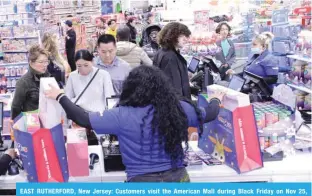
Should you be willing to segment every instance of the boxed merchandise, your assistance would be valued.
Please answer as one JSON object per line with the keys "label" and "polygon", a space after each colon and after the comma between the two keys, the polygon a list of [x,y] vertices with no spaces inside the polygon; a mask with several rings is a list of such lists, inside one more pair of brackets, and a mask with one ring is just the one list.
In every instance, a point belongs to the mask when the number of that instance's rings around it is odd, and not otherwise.
{"label": "boxed merchandise", "polygon": [[74,177],[81,176],[89,176],[89,172],[88,151],[88,143],[87,139],[86,130],[82,128],[79,128],[75,129],[68,129],[67,132],[67,152],[68,164],[69,172],[70,176]]}
{"label": "boxed merchandise", "polygon": [[26,62],[28,61],[26,53],[5,53],[4,56],[4,62],[7,63],[11,63]]}
{"label": "boxed merchandise", "polygon": [[[218,117],[214,121],[204,124],[204,131],[199,141],[199,147],[205,152],[212,155],[212,156],[232,168],[239,173],[247,172],[253,170],[263,167],[263,165],[255,119],[253,113],[253,109],[250,103],[248,95],[217,85],[212,85],[207,87],[208,98],[216,92],[224,92],[226,95],[222,101],[223,107],[220,109]],[[198,101],[199,106],[206,107],[208,103],[205,97],[200,94]]]}
{"label": "boxed merchandise", "polygon": [[19,26],[14,26],[13,29],[13,35],[16,37],[32,37],[37,36],[37,32],[33,25],[21,25]]}
{"label": "boxed merchandise", "polygon": [[23,113],[18,116],[14,121],[13,129],[15,141],[25,170],[27,174],[27,178],[29,182],[67,182],[69,177],[68,174],[68,166],[67,164],[65,144],[63,132],[61,124],[49,129],[43,128],[40,126],[38,126],[39,118],[39,114],[34,112],[32,113]]}

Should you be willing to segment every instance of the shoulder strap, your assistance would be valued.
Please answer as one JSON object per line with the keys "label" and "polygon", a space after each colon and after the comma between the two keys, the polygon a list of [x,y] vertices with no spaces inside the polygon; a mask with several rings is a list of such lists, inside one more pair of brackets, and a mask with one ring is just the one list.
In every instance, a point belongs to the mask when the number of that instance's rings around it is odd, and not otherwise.
{"label": "shoulder strap", "polygon": [[99,70],[99,67],[89,82],[84,89],[80,94],[74,103],[75,104],[76,104],[87,89],[94,79],[97,74],[98,74]]}

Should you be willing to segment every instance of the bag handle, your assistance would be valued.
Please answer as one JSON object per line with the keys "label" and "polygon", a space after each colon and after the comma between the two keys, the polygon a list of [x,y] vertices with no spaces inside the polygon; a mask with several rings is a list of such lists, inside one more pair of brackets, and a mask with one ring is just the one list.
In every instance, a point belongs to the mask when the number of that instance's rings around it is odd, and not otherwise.
{"label": "bag handle", "polygon": [[74,103],[75,104],[79,101],[81,97],[85,92],[94,79],[97,74],[98,74],[99,70],[99,67],[96,72],[91,79],[84,89],[80,94]]}

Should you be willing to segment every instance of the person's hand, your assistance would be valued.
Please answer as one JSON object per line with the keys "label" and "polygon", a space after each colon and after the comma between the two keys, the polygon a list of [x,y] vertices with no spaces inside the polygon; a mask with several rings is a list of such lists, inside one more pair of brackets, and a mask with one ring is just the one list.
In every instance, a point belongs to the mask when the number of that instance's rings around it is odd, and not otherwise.
{"label": "person's hand", "polygon": [[225,74],[228,75],[233,75],[235,73],[234,70],[230,69],[226,71]]}
{"label": "person's hand", "polygon": [[222,67],[226,68],[230,65],[227,64],[223,64]]}
{"label": "person's hand", "polygon": [[56,99],[59,94],[63,93],[63,90],[61,89],[59,89],[54,86],[50,84],[49,83],[50,90],[46,90],[45,92],[45,96],[48,98],[52,99]]}
{"label": "person's hand", "polygon": [[17,154],[14,149],[9,149],[5,151],[5,154],[9,155],[12,159],[16,158]]}
{"label": "person's hand", "polygon": [[210,100],[214,98],[216,98],[222,102],[223,98],[225,94],[224,92],[216,92],[210,96]]}

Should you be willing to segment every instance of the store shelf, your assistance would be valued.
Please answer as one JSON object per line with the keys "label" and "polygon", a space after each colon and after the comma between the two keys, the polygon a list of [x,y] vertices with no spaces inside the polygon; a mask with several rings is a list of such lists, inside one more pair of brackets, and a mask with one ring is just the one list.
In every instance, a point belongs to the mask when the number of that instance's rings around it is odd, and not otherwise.
{"label": "store shelf", "polygon": [[293,84],[286,84],[289,86],[293,88],[307,93],[312,94],[312,90],[305,87],[298,86]]}
{"label": "store shelf", "polygon": [[39,37],[37,36],[31,36],[27,37],[2,37],[2,39],[36,39]]}
{"label": "store shelf", "polygon": [[29,63],[27,62],[20,62],[16,63],[0,63],[0,66],[12,66],[21,65],[25,65]]}
{"label": "store shelf", "polygon": [[24,51],[20,50],[22,51],[17,50],[13,50],[11,51],[3,51],[3,53],[26,53],[29,51]]}
{"label": "store shelf", "polygon": [[304,57],[297,55],[289,55],[286,57],[290,58],[302,61],[304,61],[312,63],[312,58]]}

